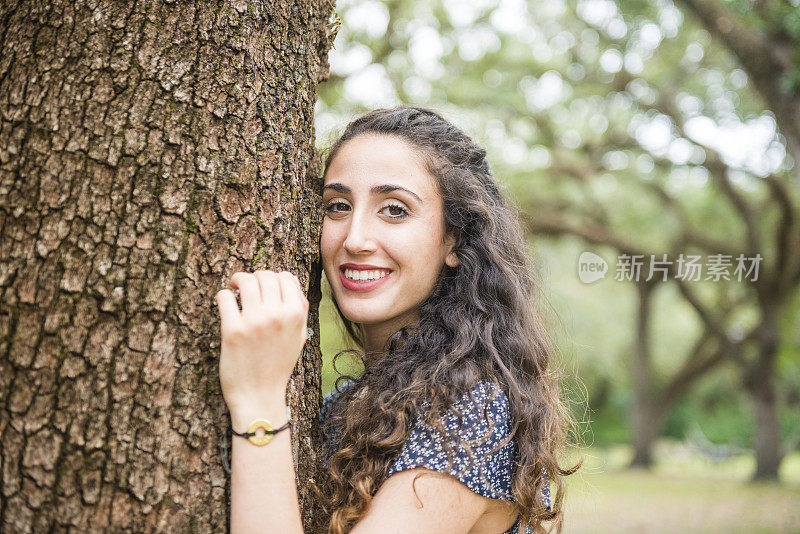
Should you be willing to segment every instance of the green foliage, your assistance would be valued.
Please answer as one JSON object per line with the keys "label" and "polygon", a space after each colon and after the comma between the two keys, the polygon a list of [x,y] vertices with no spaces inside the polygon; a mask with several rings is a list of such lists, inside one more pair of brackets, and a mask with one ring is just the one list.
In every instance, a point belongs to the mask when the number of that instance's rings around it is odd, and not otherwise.
{"label": "green foliage", "polygon": [[[331,58],[332,78],[320,86],[316,114],[320,149],[351,118],[373,107],[405,103],[437,107],[486,147],[491,168],[521,206],[535,217],[554,211],[579,228],[598,223],[623,240],[648,251],[706,253],[697,247],[676,245],[685,228],[737,251],[746,249],[745,224],[731,199],[719,187],[729,177],[732,189],[755,209],[765,268],[774,266],[778,246],[773,239],[781,219],[763,176],[787,180],[792,171],[773,118],[735,58],[693,18],[670,2],[623,0],[616,2],[537,2],[518,14],[498,2],[351,0],[337,6],[342,23]],[[532,254],[542,273],[545,308],[562,355],[570,391],[587,391],[594,442],[615,443],[629,439],[632,350],[636,302],[632,285],[614,280],[618,250],[573,238],[537,239],[531,241]],[[730,370],[712,375],[680,402],[667,423],[666,434],[682,440],[691,423],[697,422],[712,441],[748,444],[752,435],[752,421],[737,373]],[[662,284],[655,290],[651,331],[655,388],[665,385],[679,367],[702,330],[697,314],[672,284]],[[750,285],[735,281],[691,283],[701,302],[717,313],[729,331],[746,332],[762,318],[759,304]],[[796,295],[781,323],[784,343],[780,351],[780,396],[789,406],[800,407],[800,341],[796,329],[800,298]],[[749,24],[770,35],[783,35],[796,51],[800,38],[800,15],[796,3],[766,2],[775,12],[747,13],[749,2],[727,2]],[[577,257],[585,250],[601,255],[610,266],[605,280],[587,286],[576,277]],[[575,401],[575,418],[586,420],[585,407]],[[785,437],[796,427],[784,424]],[[796,201],[800,188],[791,188]]]}
{"label": "green foliage", "polygon": [[712,396],[702,397],[698,395],[685,399],[670,413],[663,436],[678,439],[685,439],[697,432],[701,432],[704,437],[714,444],[732,444],[744,448],[752,448],[753,424],[748,416],[749,410],[747,399],[737,396],[731,398],[730,391],[718,390],[716,397]]}
{"label": "green foliage", "polygon": [[725,4],[749,26],[770,37],[782,42],[781,45],[788,48],[795,66],[782,80],[783,90],[787,93],[800,94],[800,4],[795,0],[758,2],[758,7],[754,8],[752,0],[722,0]]}
{"label": "green foliage", "polygon": [[361,371],[360,363],[350,355],[344,354],[336,360],[334,366],[334,357],[340,351],[346,348],[354,348],[346,343],[343,329],[330,296],[330,287],[323,273],[323,283],[322,288],[323,300],[320,306],[320,314],[321,336],[320,345],[323,358],[321,391],[324,396],[332,391],[338,378],[342,375],[358,376]]}

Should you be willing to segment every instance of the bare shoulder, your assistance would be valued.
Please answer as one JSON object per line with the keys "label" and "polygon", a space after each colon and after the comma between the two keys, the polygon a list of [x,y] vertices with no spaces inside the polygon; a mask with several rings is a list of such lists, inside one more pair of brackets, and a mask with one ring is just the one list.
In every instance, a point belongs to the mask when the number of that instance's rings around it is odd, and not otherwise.
{"label": "bare shoulder", "polygon": [[469,532],[469,534],[495,534],[504,533],[513,526],[516,521],[518,515],[512,502],[504,500],[481,497],[483,499],[489,501],[483,514]]}
{"label": "bare shoulder", "polygon": [[416,468],[395,473],[385,481],[371,503],[367,513],[352,530],[353,534],[404,532],[468,534],[500,534],[513,525],[515,517],[510,503],[478,495],[455,478],[445,473],[423,468]]}

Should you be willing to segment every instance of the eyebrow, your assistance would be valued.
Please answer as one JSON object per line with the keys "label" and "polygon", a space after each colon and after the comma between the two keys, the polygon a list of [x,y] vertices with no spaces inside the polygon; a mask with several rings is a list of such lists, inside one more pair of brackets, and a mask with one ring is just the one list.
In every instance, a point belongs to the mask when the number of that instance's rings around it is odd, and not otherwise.
{"label": "eyebrow", "polygon": [[[381,184],[379,185],[375,185],[370,188],[370,193],[373,195],[382,194],[386,194],[396,190],[401,190],[407,192],[415,198],[421,203],[423,203],[422,199],[415,193],[409,189],[395,184]],[[350,188],[343,184],[337,182],[335,183],[328,184],[323,187],[323,191],[329,189],[340,193],[347,194],[352,192]]]}

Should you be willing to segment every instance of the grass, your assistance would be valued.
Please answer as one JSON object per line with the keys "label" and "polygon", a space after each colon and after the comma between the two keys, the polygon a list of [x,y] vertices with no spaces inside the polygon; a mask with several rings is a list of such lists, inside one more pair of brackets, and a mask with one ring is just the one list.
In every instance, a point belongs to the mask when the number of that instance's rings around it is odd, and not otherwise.
{"label": "grass", "polygon": [[565,512],[564,532],[569,534],[590,533],[800,533],[800,453],[794,453],[783,462],[780,482],[748,482],[754,467],[752,455],[741,455],[715,464],[694,454],[681,444],[664,441],[659,443],[656,452],[656,461],[653,471],[624,469],[632,454],[629,447],[590,448],[584,452],[585,463],[578,473],[568,478]]}

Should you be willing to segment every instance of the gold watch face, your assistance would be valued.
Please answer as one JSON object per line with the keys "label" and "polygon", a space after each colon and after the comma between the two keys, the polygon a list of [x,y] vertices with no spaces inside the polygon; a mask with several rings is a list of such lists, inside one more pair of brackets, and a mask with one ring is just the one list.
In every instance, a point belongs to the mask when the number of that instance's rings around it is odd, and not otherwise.
{"label": "gold watch face", "polygon": [[[261,428],[267,431],[272,431],[273,427],[270,422],[265,419],[255,419],[249,426],[246,433],[255,433],[257,429]],[[253,435],[247,439],[253,444],[257,446],[263,446],[269,443],[275,435],[266,433],[262,436]]]}

